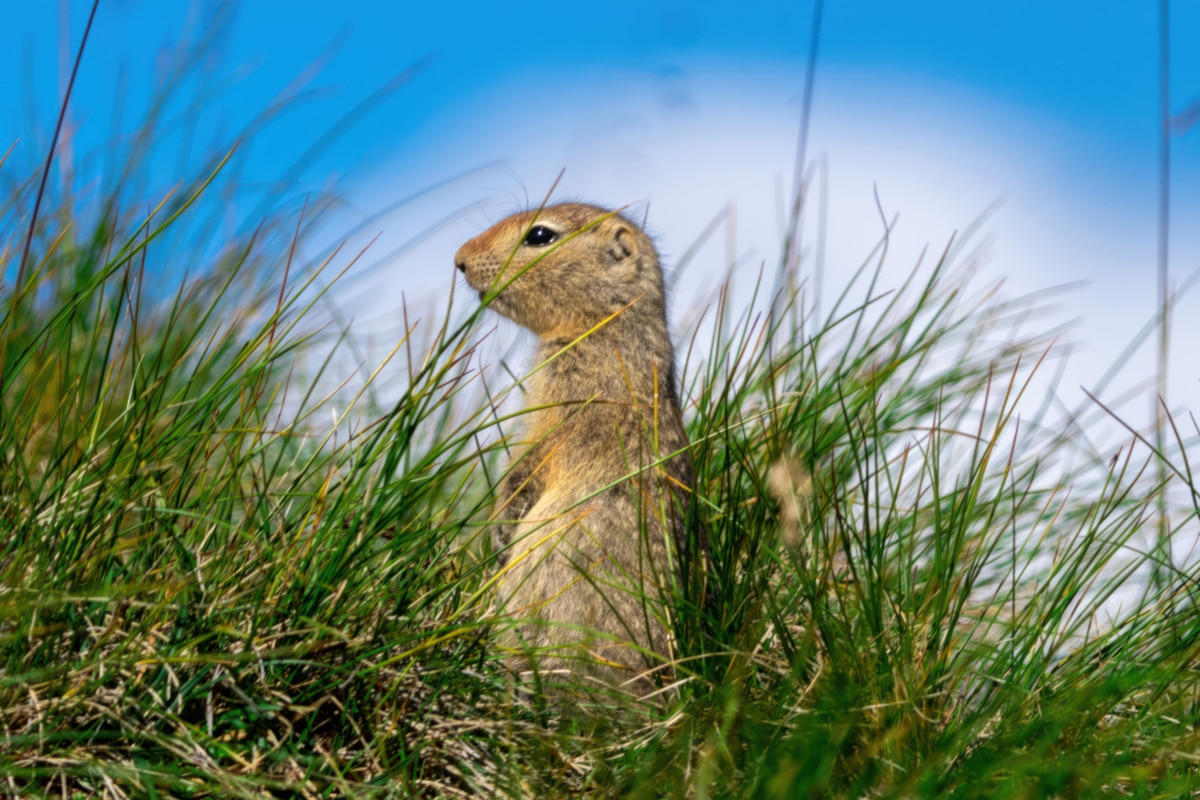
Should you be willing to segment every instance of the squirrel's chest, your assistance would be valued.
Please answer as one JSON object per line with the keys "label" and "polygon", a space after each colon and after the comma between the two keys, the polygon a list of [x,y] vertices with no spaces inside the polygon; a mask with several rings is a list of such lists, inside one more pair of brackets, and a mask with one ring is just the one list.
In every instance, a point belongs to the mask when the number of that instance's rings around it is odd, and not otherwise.
{"label": "squirrel's chest", "polygon": [[517,525],[514,538],[514,560],[555,561],[564,559],[575,564],[580,557],[593,558],[605,555],[624,555],[625,542],[637,540],[638,523],[636,510],[630,499],[628,491],[611,487],[590,491],[581,487],[551,486],[533,505]]}

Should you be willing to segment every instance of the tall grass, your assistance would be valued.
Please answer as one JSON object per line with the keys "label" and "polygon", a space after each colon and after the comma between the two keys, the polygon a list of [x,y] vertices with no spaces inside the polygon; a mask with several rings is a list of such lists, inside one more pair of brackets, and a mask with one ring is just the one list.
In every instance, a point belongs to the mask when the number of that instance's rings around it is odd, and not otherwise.
{"label": "tall grass", "polygon": [[[1197,568],[1145,547],[1164,486],[1152,479],[1157,456],[1134,440],[1112,464],[1078,457],[1069,426],[1023,411],[1034,374],[1052,351],[1048,334],[1028,333],[1037,299],[1008,300],[980,282],[957,244],[898,286],[883,287],[882,248],[822,319],[809,319],[798,286],[771,297],[763,287],[790,283],[764,275],[751,303],[735,308],[729,281],[679,340],[685,403],[697,478],[691,507],[711,546],[705,599],[683,592],[673,602],[680,691],[633,723],[602,712],[564,716],[550,703],[514,691],[495,645],[487,514],[514,417],[498,416],[487,400],[519,393],[495,382],[477,347],[482,309],[461,319],[449,310],[408,334],[347,400],[321,394],[339,351],[315,330],[321,288],[356,261],[353,253],[305,264],[307,225],[295,212],[270,215],[248,233],[218,238],[207,201],[225,175],[222,162],[162,196],[130,196],[127,185],[81,199],[48,195],[20,291],[12,283],[38,176],[10,179],[2,211],[0,470],[0,783],[10,795],[149,797],[584,795],[920,797],[1184,796],[1197,789]],[[1183,434],[1169,457],[1174,484],[1195,495]],[[1160,595],[1125,590],[1154,567],[1171,575]],[[381,409],[370,390],[377,374],[405,376]],[[168,243],[172,270],[155,285],[145,268]],[[1195,524],[1194,510],[1180,509],[1177,528]]]}

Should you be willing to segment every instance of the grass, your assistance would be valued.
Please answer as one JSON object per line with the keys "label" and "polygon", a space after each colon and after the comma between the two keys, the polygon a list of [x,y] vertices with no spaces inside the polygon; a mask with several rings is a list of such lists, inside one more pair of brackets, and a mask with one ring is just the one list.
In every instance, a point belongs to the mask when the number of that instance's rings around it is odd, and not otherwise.
{"label": "grass", "polygon": [[[515,694],[495,646],[487,515],[516,416],[498,418],[487,400],[520,393],[480,358],[485,309],[460,319],[448,310],[412,331],[368,376],[403,374],[401,389],[375,393],[371,376],[334,397],[321,392],[354,330],[334,342],[313,323],[325,286],[356,260],[341,250],[320,264],[298,259],[320,208],[267,215],[250,233],[221,236],[214,220],[230,167],[221,160],[161,197],[135,195],[134,180],[84,198],[45,197],[22,286],[13,285],[40,173],[8,181],[0,213],[0,395],[0,792],[53,797],[486,796],[1178,797],[1196,794],[1200,643],[1196,562],[1156,563],[1155,506],[1167,490],[1196,498],[1183,433],[1168,454],[1133,439],[1111,463],[1079,446],[1078,421],[1057,422],[1022,399],[1051,350],[1049,333],[1022,333],[1036,322],[1036,299],[1008,300],[978,282],[959,244],[894,288],[880,285],[885,242],[826,316],[810,320],[793,275],[765,276],[740,312],[728,281],[679,342],[686,412],[697,475],[693,507],[711,542],[707,605],[685,586],[672,605],[683,685],[667,704],[615,725],[602,696],[595,712],[565,717],[549,703]],[[1125,592],[1157,568],[1167,575],[1163,592]],[[136,176],[149,151],[134,150],[122,174]],[[1172,517],[1177,532],[1195,523],[1194,506]],[[1152,480],[1160,457],[1169,463],[1170,487]],[[169,279],[148,278],[167,262]]]}

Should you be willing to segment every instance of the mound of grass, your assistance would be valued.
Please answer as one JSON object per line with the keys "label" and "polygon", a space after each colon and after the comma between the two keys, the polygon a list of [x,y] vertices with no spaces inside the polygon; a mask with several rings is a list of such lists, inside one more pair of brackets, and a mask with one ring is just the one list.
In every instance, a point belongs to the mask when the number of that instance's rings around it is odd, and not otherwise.
{"label": "mound of grass", "polygon": [[[732,309],[728,282],[679,350],[697,481],[691,506],[712,547],[710,564],[691,563],[673,607],[679,690],[632,725],[598,708],[573,717],[513,689],[493,640],[488,512],[512,418],[498,417],[487,399],[516,393],[490,384],[476,345],[482,311],[411,330],[348,402],[318,393],[336,353],[312,322],[326,272],[352,268],[353,255],[310,264],[296,258],[309,229],[295,212],[269,215],[249,233],[216,239],[208,198],[223,177],[221,160],[209,171],[149,204],[126,185],[82,199],[47,196],[23,260],[38,176],[10,181],[0,218],[0,413],[0,777],[11,795],[150,797],[577,795],[920,797],[1184,796],[1197,788],[1197,566],[1154,563],[1146,548],[1162,486],[1148,479],[1156,454],[1130,445],[1113,464],[1080,457],[1072,428],[1017,413],[1049,338],[1019,333],[1036,303],[978,290],[957,249],[884,292],[875,259],[823,320],[808,319],[791,275],[779,275],[780,292]],[[370,381],[385,372],[405,377],[380,409]],[[1173,482],[1196,497],[1181,440]],[[1126,591],[1155,567],[1168,578],[1156,591]],[[147,279],[147,259],[171,269]]]}

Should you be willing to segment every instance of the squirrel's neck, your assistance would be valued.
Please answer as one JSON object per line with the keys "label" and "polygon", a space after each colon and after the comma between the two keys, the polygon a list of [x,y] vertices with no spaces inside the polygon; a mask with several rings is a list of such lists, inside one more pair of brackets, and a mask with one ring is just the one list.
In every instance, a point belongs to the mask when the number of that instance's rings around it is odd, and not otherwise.
{"label": "squirrel's neck", "polygon": [[531,387],[530,404],[544,404],[595,399],[609,403],[650,402],[657,394],[659,403],[667,402],[677,406],[672,350],[665,318],[660,315],[631,315],[618,317],[582,336],[553,336],[541,338],[531,366],[540,368]]}
{"label": "squirrel's neck", "polygon": [[[526,403],[531,407],[526,432],[528,445],[545,449],[533,462],[545,465],[545,472],[589,490],[628,473],[631,464],[654,464],[660,455],[681,452],[688,444],[682,425],[671,346],[665,320],[660,312],[659,319],[615,320],[581,338],[559,339],[548,337],[541,340],[532,366],[535,370],[527,386]],[[686,459],[673,459],[669,468],[681,482],[688,483]]]}

